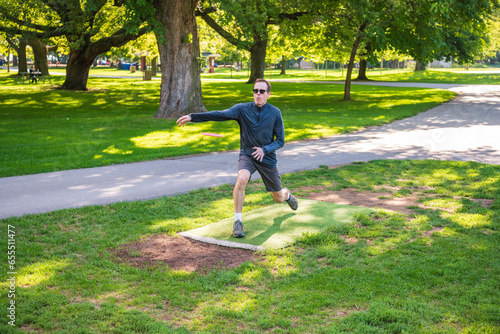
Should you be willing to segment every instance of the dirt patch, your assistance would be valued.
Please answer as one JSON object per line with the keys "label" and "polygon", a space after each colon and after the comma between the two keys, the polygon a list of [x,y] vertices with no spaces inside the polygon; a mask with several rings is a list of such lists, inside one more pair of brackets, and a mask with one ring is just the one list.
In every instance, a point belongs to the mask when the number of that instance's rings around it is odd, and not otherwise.
{"label": "dirt patch", "polygon": [[[444,227],[434,227],[434,228],[424,233],[421,237],[431,237],[433,233],[437,232],[440,233],[444,230]],[[416,238],[412,238],[414,239],[409,240],[409,242],[412,242],[416,240]]]}
{"label": "dirt patch", "polygon": [[307,198],[315,200],[347,205],[358,206],[382,208],[388,210],[400,212],[404,214],[408,214],[415,213],[414,210],[407,208],[410,207],[415,207],[419,205],[417,196],[409,196],[393,198],[387,198],[392,194],[385,192],[376,193],[370,192],[361,192],[351,188],[347,188],[336,192],[330,191],[319,193],[313,193]]}
{"label": "dirt patch", "polygon": [[474,202],[479,203],[485,208],[487,208],[493,204],[494,200],[490,199],[470,199]]}
{"label": "dirt patch", "polygon": [[180,270],[188,272],[207,272],[215,268],[234,268],[239,266],[246,261],[252,261],[258,258],[257,254],[249,250],[232,248],[214,245],[201,242],[182,237],[175,237],[167,235],[152,235],[144,240],[124,245],[118,250],[114,252],[119,259],[140,268],[149,268],[160,265],[167,266],[174,270]]}

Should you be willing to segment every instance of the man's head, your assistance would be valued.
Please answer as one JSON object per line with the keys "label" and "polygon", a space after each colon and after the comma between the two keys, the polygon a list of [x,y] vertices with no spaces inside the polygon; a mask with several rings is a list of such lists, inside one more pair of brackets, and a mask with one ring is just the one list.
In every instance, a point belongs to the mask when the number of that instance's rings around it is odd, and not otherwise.
{"label": "man's head", "polygon": [[267,80],[261,79],[256,79],[253,89],[254,101],[257,106],[260,107],[266,104],[268,99],[271,94],[271,85]]}

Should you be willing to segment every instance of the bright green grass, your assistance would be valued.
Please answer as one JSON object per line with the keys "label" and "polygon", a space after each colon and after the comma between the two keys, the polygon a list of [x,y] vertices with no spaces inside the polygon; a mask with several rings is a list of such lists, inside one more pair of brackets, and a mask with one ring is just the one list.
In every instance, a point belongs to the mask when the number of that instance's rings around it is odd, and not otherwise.
{"label": "bright green grass", "polygon": [[[384,69],[381,73],[380,69],[367,70],[367,76],[369,80],[377,81],[404,82],[434,83],[451,84],[479,84],[500,85],[500,72],[497,68],[479,69],[471,68],[469,73],[464,69],[453,69],[431,69],[420,72],[416,72],[406,69],[404,70]],[[345,81],[346,71],[342,72],[338,70],[325,72],[324,70],[318,70],[314,71],[308,70],[291,70],[290,73],[284,76],[280,76],[278,71],[273,71],[271,76],[267,70],[264,75],[267,79],[271,78],[274,80],[291,80],[336,81]],[[357,78],[357,74],[355,71],[352,76],[353,80]],[[488,70],[496,70],[496,73],[488,73]],[[485,72],[483,73],[472,73],[477,71]],[[224,77],[220,73],[219,77]]]}
{"label": "bright green grass", "polygon": [[[416,161],[385,161],[381,160],[333,169],[321,169],[285,175],[282,181],[297,194],[305,195],[315,186],[322,186],[324,191],[351,188],[370,190],[383,186],[397,191],[386,196],[419,193],[425,208],[410,216],[382,211],[373,216],[359,215],[356,222],[330,229],[323,233],[304,235],[295,246],[261,255],[260,259],[231,270],[216,269],[206,274],[179,272],[162,266],[148,269],[138,269],[124,263],[117,263],[112,251],[124,244],[157,233],[173,233],[206,225],[232,215],[231,186],[200,190],[169,198],[58,211],[51,213],[4,219],[0,222],[2,249],[7,250],[7,226],[16,231],[16,328],[7,325],[8,279],[7,254],[0,263],[2,333],[271,333],[478,333],[500,333],[500,294],[498,282],[500,275],[500,167],[470,162]],[[271,204],[271,197],[263,192],[263,184],[258,180],[248,190],[245,213]],[[492,199],[490,207],[471,201],[475,198]],[[438,226],[441,231],[429,233]]]}
{"label": "bright green grass", "polygon": [[[448,68],[436,69],[432,68],[422,72],[415,72],[411,69],[385,69],[382,71],[376,68],[367,71],[367,76],[370,80],[381,81],[415,82],[434,83],[461,84],[500,84],[500,71],[498,66],[489,66],[487,67],[470,67],[469,72],[464,68]],[[280,69],[274,69],[271,71],[267,70],[263,73],[266,79],[277,80],[296,80],[341,81],[345,80],[346,73],[346,69],[342,70],[338,69],[334,70],[291,69],[287,69],[286,75],[280,75]],[[245,69],[239,72],[234,71],[234,69],[231,77],[230,69],[224,68],[217,68],[215,73],[201,73],[202,79],[231,79],[245,81],[249,79],[249,72]],[[117,76],[135,78],[142,78],[142,72],[138,71],[134,73],[127,71],[104,67],[99,67],[90,69],[90,75]],[[51,69],[50,73],[65,73],[65,69]],[[357,72],[353,71],[352,79],[357,79]],[[162,74],[158,73],[156,78],[159,79]],[[486,73],[489,71],[497,71],[497,73]],[[478,71],[485,73],[472,73]]]}
{"label": "bright green grass", "polygon": [[[88,92],[74,92],[50,89],[50,85],[13,84],[13,79],[3,72],[0,76],[2,91],[0,98],[0,177],[29,174],[151,160],[190,154],[239,149],[239,129],[236,122],[189,124],[183,128],[178,128],[174,120],[153,119],[159,102],[160,82],[122,79],[90,78]],[[342,102],[343,85],[300,83],[273,83],[273,93],[269,102],[281,109],[285,124],[287,141],[326,137],[357,130],[369,126],[387,123],[423,112],[452,98],[455,94],[444,90],[366,86],[352,86],[353,102]],[[251,86],[239,81],[203,81],[203,101],[208,110],[222,110],[238,102],[252,101]],[[212,132],[224,134],[224,138],[204,137],[201,132]],[[54,77],[53,82],[60,85],[63,77]]]}
{"label": "bright green grass", "polygon": [[367,77],[374,80],[379,81],[415,82],[430,83],[455,84],[472,84],[495,85],[500,85],[500,70],[495,73],[488,73],[486,69],[472,69],[471,67],[470,72],[475,72],[479,71],[485,73],[467,73],[467,71],[463,69],[435,69],[418,72],[406,72],[398,74],[389,74],[391,75],[383,74],[382,76],[374,77]]}
{"label": "bright green grass", "polygon": [[[491,66],[484,68],[475,68],[471,67],[469,71],[463,68],[430,69],[420,72],[415,72],[411,69],[385,69],[382,71],[376,68],[367,71],[368,80],[379,81],[413,82],[432,83],[457,84],[500,84],[500,71],[498,67]],[[271,71],[267,70],[263,73],[266,79],[277,80],[288,80],[293,81],[297,80],[322,81],[344,81],[347,71],[335,70],[316,70],[294,69],[287,69],[287,75],[280,75],[280,69],[273,70]],[[206,73],[202,74],[202,78],[209,78],[228,79],[231,77],[228,69],[217,69],[214,74]],[[248,74],[246,71],[238,72],[233,72],[233,79],[239,79],[244,80],[248,79]],[[357,78],[358,74],[355,70],[352,75],[353,80]],[[488,73],[488,71],[496,71],[496,73]],[[478,71],[485,73],[472,73]]]}

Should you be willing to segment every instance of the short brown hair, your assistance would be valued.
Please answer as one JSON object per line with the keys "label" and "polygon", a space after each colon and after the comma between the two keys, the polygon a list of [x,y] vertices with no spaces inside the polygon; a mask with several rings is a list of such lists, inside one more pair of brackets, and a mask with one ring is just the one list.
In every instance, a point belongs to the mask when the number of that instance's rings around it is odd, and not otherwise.
{"label": "short brown hair", "polygon": [[267,87],[267,91],[270,92],[271,92],[271,86],[270,82],[264,79],[260,78],[259,78],[255,80],[254,87],[257,82],[262,82],[266,83]]}

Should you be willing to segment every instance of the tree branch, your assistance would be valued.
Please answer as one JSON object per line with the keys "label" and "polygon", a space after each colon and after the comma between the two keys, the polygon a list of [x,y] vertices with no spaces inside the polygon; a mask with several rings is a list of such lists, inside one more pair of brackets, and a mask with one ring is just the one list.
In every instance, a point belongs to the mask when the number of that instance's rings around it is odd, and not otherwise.
{"label": "tree branch", "polygon": [[130,41],[135,39],[143,35],[149,31],[149,27],[145,26],[139,30],[137,34],[129,33],[123,28],[118,30],[112,36],[102,38],[92,44],[91,48],[94,53],[98,54],[106,52],[112,47],[119,47],[124,45]]}
{"label": "tree branch", "polygon": [[[42,25],[36,24],[22,20],[14,16],[9,14],[4,8],[1,8],[0,17],[3,20],[14,23],[27,28],[32,29],[39,31],[50,32],[61,28],[61,26],[56,27],[52,26]],[[6,31],[2,29],[17,29],[21,30],[20,28],[16,28],[10,27],[0,26],[0,31]]]}
{"label": "tree branch", "polygon": [[[196,15],[201,17],[208,25],[218,33],[225,39],[230,43],[238,47],[242,47],[242,41],[236,38],[222,27],[211,17],[205,12],[200,12],[202,11],[196,10]],[[245,45],[244,48],[245,50],[249,51],[249,47]]]}
{"label": "tree branch", "polygon": [[9,34],[16,35],[31,36],[39,38],[48,38],[62,36],[66,34],[66,32],[63,28],[65,27],[59,27],[55,30],[47,32],[38,32],[17,28],[0,26],[0,31],[2,31]]}

